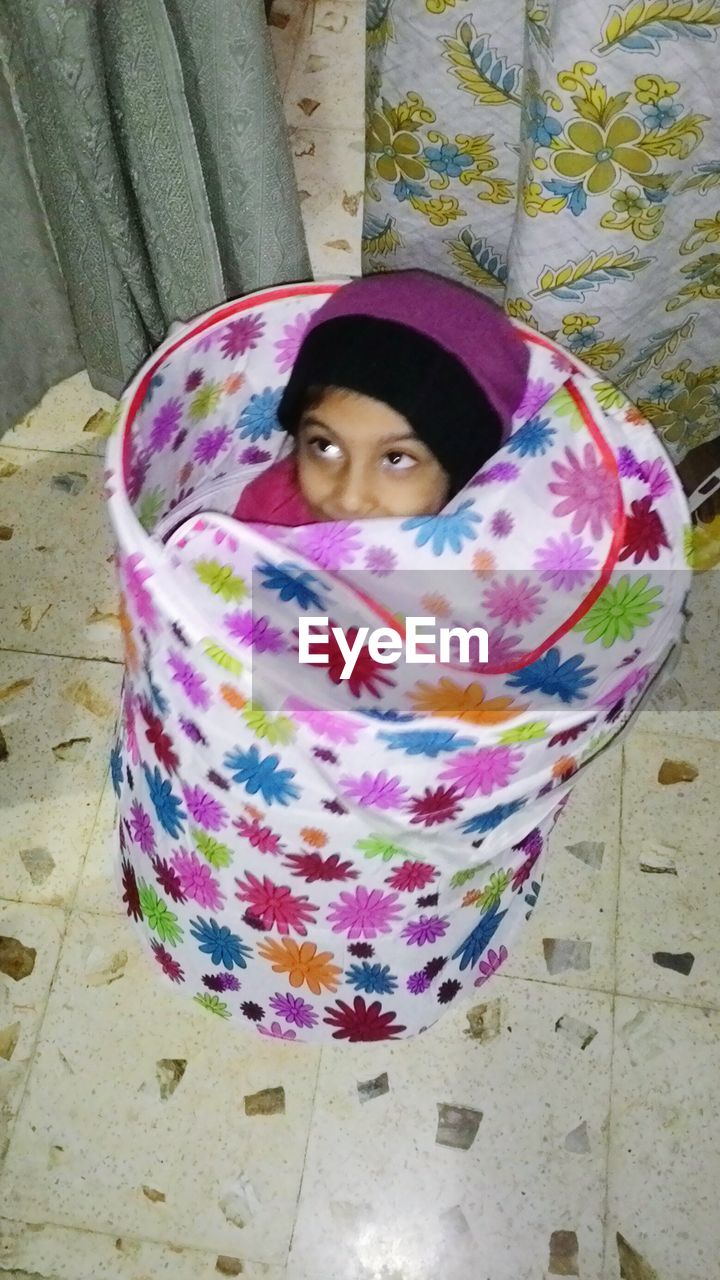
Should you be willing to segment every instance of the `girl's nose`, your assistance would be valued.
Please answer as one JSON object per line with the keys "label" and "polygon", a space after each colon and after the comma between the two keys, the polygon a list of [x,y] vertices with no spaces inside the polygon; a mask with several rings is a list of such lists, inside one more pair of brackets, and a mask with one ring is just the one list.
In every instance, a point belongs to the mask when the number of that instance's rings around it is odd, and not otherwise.
{"label": "girl's nose", "polygon": [[341,516],[352,518],[362,518],[372,511],[374,502],[372,490],[364,474],[350,472],[341,479],[336,491],[335,502]]}

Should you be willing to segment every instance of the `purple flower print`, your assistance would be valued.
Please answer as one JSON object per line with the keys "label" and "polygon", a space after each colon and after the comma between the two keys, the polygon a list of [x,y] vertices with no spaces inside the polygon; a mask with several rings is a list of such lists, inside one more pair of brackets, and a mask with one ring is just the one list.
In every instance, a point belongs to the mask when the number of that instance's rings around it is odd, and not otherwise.
{"label": "purple flower print", "polygon": [[573,515],[571,529],[574,534],[581,534],[588,526],[591,537],[596,541],[602,540],[604,524],[612,528],[617,502],[616,482],[610,472],[606,471],[592,444],[587,443],[580,458],[567,446],[565,450],[566,463],[553,462],[552,467],[559,479],[549,485],[549,491],[562,499],[553,509],[553,515],[560,517]]}
{"label": "purple flower print", "polygon": [[394,552],[389,548],[381,546],[373,546],[367,549],[365,556],[365,565],[366,569],[378,576],[390,575],[396,566],[397,560]]}
{"label": "purple flower print", "polygon": [[558,351],[554,351],[551,356],[551,362],[554,368],[563,373],[570,373],[575,367],[574,363],[565,355]]}
{"label": "purple flower print", "polygon": [[136,452],[134,448],[131,453],[127,483],[127,491],[129,500],[134,503],[139,499],[145,483],[150,463],[150,454],[145,451]]}
{"label": "purple flower print", "polygon": [[155,836],[152,821],[143,806],[135,800],[131,806],[130,825],[130,833],[133,840],[145,855],[151,856],[155,853]]}
{"label": "purple flower print", "polygon": [[418,920],[410,921],[402,931],[402,936],[407,939],[408,945],[414,945],[421,946],[434,943],[444,936],[449,925],[446,918],[422,916]]}
{"label": "purple flower print", "polygon": [[391,932],[397,916],[403,914],[396,893],[385,893],[378,889],[368,890],[359,885],[353,892],[345,891],[340,893],[339,901],[331,904],[326,918],[332,926],[335,933],[346,933],[350,941],[364,938],[369,939]]}
{"label": "purple flower print", "polygon": [[257,347],[260,338],[264,330],[264,323],[258,316],[243,316],[228,324],[222,331],[220,338],[220,345],[224,358],[234,359]]}
{"label": "purple flower print", "polygon": [[151,450],[155,452],[161,451],[170,443],[178,428],[182,417],[183,407],[182,401],[176,397],[164,403],[153,417],[149,442]]}
{"label": "purple flower print", "polygon": [[210,695],[206,685],[206,680],[192,665],[184,660],[180,655],[170,651],[167,657],[167,665],[172,674],[173,681],[179,685],[192,705],[202,710],[207,710],[210,704]]}
{"label": "purple flower print", "polygon": [[550,583],[555,590],[571,590],[578,586],[582,586],[592,575],[597,566],[597,562],[592,553],[592,547],[583,544],[582,540],[564,532],[557,539],[549,538],[536,554],[534,568],[541,572],[542,579]]}
{"label": "purple flower print", "polygon": [[180,717],[179,722],[181,728],[190,741],[207,746],[208,744],[206,739],[197,725],[184,717]]}
{"label": "purple flower print", "polygon": [[211,350],[218,340],[219,334],[218,329],[207,329],[198,339],[192,348],[193,354],[204,354]]}
{"label": "purple flower print", "polygon": [[421,970],[410,975],[407,981],[407,988],[410,993],[414,995],[418,995],[427,991],[431,984],[431,980],[425,972]]}
{"label": "purple flower print", "polygon": [[150,630],[155,630],[157,623],[157,618],[155,608],[151,597],[145,586],[146,582],[153,577],[151,570],[143,567],[141,553],[135,553],[120,561],[120,571],[131,606],[138,619],[142,623]]}
{"label": "purple flower print", "polygon": [[172,858],[171,863],[180,880],[184,894],[204,908],[215,911],[219,911],[224,907],[225,899],[209,865],[200,861],[196,854],[179,849]]}
{"label": "purple flower print", "polygon": [[352,745],[357,741],[360,731],[355,722],[344,716],[317,708],[298,697],[289,697],[283,707],[297,722],[306,726],[319,737],[323,737],[335,743],[346,743]]}
{"label": "purple flower print", "polygon": [[485,468],[472,479],[470,487],[480,487],[495,483],[502,483],[511,481],[517,478],[519,471],[518,467],[513,463],[508,461],[502,461]]}
{"label": "purple flower print", "polygon": [[486,747],[474,752],[460,752],[439,776],[442,781],[449,781],[461,790],[465,798],[472,798],[478,793],[488,796],[497,789],[507,786],[511,778],[517,771],[524,757],[524,753],[508,746]]}
{"label": "purple flower print", "polygon": [[203,975],[202,980],[203,984],[209,989],[217,992],[232,991],[236,991],[240,990],[241,984],[237,977],[231,973],[221,972],[219,973],[209,974]]}
{"label": "purple flower print", "polygon": [[198,389],[202,383],[205,375],[201,369],[195,369],[187,376],[185,383],[185,392],[189,394]]}
{"label": "purple flower print", "polygon": [[311,1028],[315,1026],[318,1020],[318,1016],[312,1006],[301,997],[278,993],[268,1001],[271,1008],[287,1022],[301,1028]]}
{"label": "purple flower print", "polygon": [[222,426],[204,432],[197,440],[193,454],[194,460],[202,464],[212,464],[228,445],[231,439],[231,434],[227,427]]}
{"label": "purple flower print", "polygon": [[490,532],[497,538],[505,538],[511,533],[514,527],[514,520],[511,514],[505,510],[499,510],[493,517],[490,524]]}
{"label": "purple flower print", "polygon": [[649,488],[650,495],[653,499],[657,499],[665,495],[672,487],[672,479],[665,465],[661,459],[657,458],[651,461],[642,462],[638,464],[637,475]]}
{"label": "purple flower print", "polygon": [[623,446],[618,450],[617,457],[618,474],[623,477],[635,477],[638,473],[638,462],[632,450],[628,446]]}
{"label": "purple flower print", "polygon": [[272,1038],[289,1041],[295,1040],[297,1035],[296,1031],[290,1028],[284,1029],[279,1022],[273,1022],[270,1027],[260,1025],[256,1028],[260,1034]]}
{"label": "purple flower print", "polygon": [[494,582],[486,592],[483,598],[483,603],[490,616],[499,619],[502,624],[518,626],[531,622],[542,610],[546,601],[540,594],[540,587],[532,584],[528,578],[516,580],[511,576]]}
{"label": "purple flower print", "polygon": [[222,805],[212,796],[198,786],[184,788],[183,792],[186,805],[190,814],[194,821],[207,830],[214,831],[220,830],[228,821],[228,816]]}
{"label": "purple flower print", "polygon": [[330,570],[340,570],[351,565],[360,549],[359,530],[354,525],[341,523],[335,524],[321,523],[317,525],[305,526],[296,539],[297,550],[319,567]]}
{"label": "purple flower print", "polygon": [[281,630],[270,625],[266,617],[257,617],[249,611],[236,611],[224,617],[224,624],[232,637],[241,643],[254,648],[260,653],[268,652],[279,653],[285,650],[286,644]]}
{"label": "purple flower print", "polygon": [[255,445],[250,445],[241,451],[238,459],[241,464],[250,465],[258,465],[269,461],[272,455],[267,451]]}
{"label": "purple flower print", "polygon": [[517,661],[521,654],[518,648],[523,638],[519,635],[506,635],[503,626],[492,629],[488,635],[488,655],[489,661],[494,667]]}
{"label": "purple flower print", "polygon": [[400,777],[391,777],[384,770],[375,775],[367,772],[358,777],[344,777],[339,781],[344,793],[349,798],[366,807],[372,807],[384,810],[401,808],[407,795],[408,787],[402,787]]}
{"label": "purple flower print", "polygon": [[140,762],[139,746],[137,737],[135,704],[134,699],[126,693],[123,709],[123,719],[126,749],[128,758],[133,765],[137,766]]}
{"label": "purple flower print", "polygon": [[492,949],[489,950],[484,960],[481,960],[478,966],[481,975],[476,980],[474,985],[477,987],[483,986],[493,974],[497,972],[508,956],[507,948],[502,944],[497,952]]}
{"label": "purple flower print", "polygon": [[604,695],[598,699],[598,705],[610,708],[632,691],[646,682],[650,672],[650,667],[643,666],[627,674],[623,679]]}
{"label": "purple flower print", "polygon": [[289,372],[294,364],[301,344],[311,318],[309,314],[300,314],[294,320],[285,326],[282,338],[275,343],[275,349],[277,353],[276,360],[278,371],[283,374]]}
{"label": "purple flower print", "polygon": [[522,400],[513,417],[513,421],[522,422],[535,416],[546,403],[555,390],[553,383],[539,379],[528,379]]}

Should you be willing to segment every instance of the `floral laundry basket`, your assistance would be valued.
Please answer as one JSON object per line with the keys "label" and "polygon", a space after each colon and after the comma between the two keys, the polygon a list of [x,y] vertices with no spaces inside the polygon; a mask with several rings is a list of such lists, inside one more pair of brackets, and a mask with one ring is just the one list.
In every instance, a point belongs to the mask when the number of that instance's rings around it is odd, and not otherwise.
{"label": "floral laundry basket", "polygon": [[[392,1039],[419,1033],[501,967],[541,888],[547,839],[577,774],[625,728],[678,640],[689,577],[683,550],[689,515],[679,483],[652,429],[621,395],[532,329],[521,329],[532,356],[526,394],[507,442],[439,516],[285,528],[240,524],[229,516],[243,486],[278,455],[284,438],[276,422],[276,405],[308,319],[338,283],[273,288],[219,308],[173,334],[129,387],[109,451],[110,510],[117,538],[127,672],[112,772],[119,801],[119,868],[124,902],[161,974],[215,1016],[235,1020],[257,1034],[296,1041]],[[378,664],[365,647],[348,680],[335,641],[328,640],[322,667],[298,663],[298,618],[325,615],[350,638],[368,621],[402,630],[406,617],[431,615],[451,625],[486,629],[489,660],[474,667],[453,652],[446,665]]]}

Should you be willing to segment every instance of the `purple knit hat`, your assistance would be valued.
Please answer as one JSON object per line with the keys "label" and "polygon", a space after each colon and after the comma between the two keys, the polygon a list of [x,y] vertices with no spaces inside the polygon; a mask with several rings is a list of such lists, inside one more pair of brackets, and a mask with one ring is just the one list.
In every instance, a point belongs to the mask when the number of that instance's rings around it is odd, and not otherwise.
{"label": "purple knit hat", "polygon": [[313,316],[305,336],[328,321],[342,317],[363,316],[397,323],[428,338],[461,363],[475,382],[484,392],[502,422],[502,440],[508,437],[512,418],[524,397],[529,365],[529,353],[525,343],[502,309],[483,295],[449,279],[422,269],[377,274],[354,280],[339,289]]}

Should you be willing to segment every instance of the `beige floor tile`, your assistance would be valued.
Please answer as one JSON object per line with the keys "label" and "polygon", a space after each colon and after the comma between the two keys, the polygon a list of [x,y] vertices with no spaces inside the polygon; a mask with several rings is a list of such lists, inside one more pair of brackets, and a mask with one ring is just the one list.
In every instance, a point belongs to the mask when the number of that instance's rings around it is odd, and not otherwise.
{"label": "beige floor tile", "polygon": [[37,1036],[44,1013],[65,927],[65,917],[62,911],[0,900],[0,1166],[2,1161],[33,1057]]}
{"label": "beige floor tile", "polygon": [[0,445],[0,455],[20,469],[13,475],[0,479],[0,524],[12,530],[9,540],[0,542],[0,634],[3,646],[23,651],[120,660],[120,635],[116,618],[118,605],[114,570],[110,562],[112,540],[103,497],[103,463],[99,458],[15,449],[4,450]]}
{"label": "beige floor tile", "polygon": [[[382,1276],[414,1280],[541,1280],[548,1265],[551,1234],[564,1231],[577,1233],[582,1277],[597,1277],[601,1271],[611,1028],[611,997],[500,978],[492,989],[486,1041],[469,1039],[465,1014],[458,1010],[421,1038],[395,1045],[341,1046],[324,1051],[288,1280],[373,1280]],[[483,1113],[474,1143],[466,1150],[458,1144],[472,1140],[476,1112]],[[594,1036],[583,1051],[583,1036]],[[501,1001],[496,1022],[494,1000]],[[438,1136],[455,1146],[437,1144]]]}
{"label": "beige floor tile", "polygon": [[607,1280],[616,1280],[621,1275],[615,1234],[619,1232],[648,1268],[626,1261],[623,1276],[664,1280],[713,1280],[719,1273],[720,1247],[720,1220],[717,1210],[717,1188],[720,1177],[720,1118],[716,1099],[720,1074],[720,1017],[719,1013],[671,1005],[617,998],[609,1172]]}
{"label": "beige floor tile", "polygon": [[[637,734],[629,738],[625,747],[622,838],[617,945],[617,990],[626,995],[654,996],[720,1008],[720,866],[717,855],[720,826],[720,755],[716,744],[699,739]],[[699,770],[695,781],[663,786],[657,779],[664,760],[682,761]],[[643,871],[640,865],[668,867],[668,859],[677,871]],[[692,968],[686,973],[665,966],[669,963]],[[658,963],[654,956],[664,956],[664,963]]]}
{"label": "beige floor tile", "polygon": [[577,785],[552,834],[546,873],[538,904],[505,965],[506,974],[577,987],[613,991],[619,847],[622,756],[621,749],[604,754]]}
{"label": "beige floor tile", "polygon": [[0,897],[63,906],[72,900],[102,794],[118,707],[122,670],[116,665],[0,651],[0,722],[8,756],[0,765]]}
{"label": "beige floor tile", "polygon": [[344,128],[326,132],[308,128],[293,131],[291,142],[304,222],[314,275],[318,279],[359,275],[361,270],[362,197],[364,178],[364,153],[361,133]]}
{"label": "beige floor tile", "polygon": [[720,740],[720,647],[717,640],[720,627],[720,572],[714,571],[694,576],[689,597],[690,616],[678,665],[671,678],[638,718],[638,728],[646,732],[683,734]]}
{"label": "beige floor tile", "polygon": [[92,832],[86,857],[82,869],[75,904],[76,910],[104,914],[125,915],[121,894],[116,885],[115,874],[115,863],[117,847],[117,802],[111,778],[107,777]]}
{"label": "beige floor tile", "polygon": [[362,107],[364,96],[365,49],[364,44],[364,6],[354,0],[314,0],[307,10],[285,96],[285,112],[288,125],[299,127],[311,126],[316,129],[363,128]]}
{"label": "beige floor tile", "polygon": [[1,447],[17,446],[27,449],[39,449],[49,451],[104,455],[107,439],[95,430],[85,430],[91,419],[100,410],[111,411],[116,402],[91,386],[87,373],[84,370],[50,389],[40,403],[14,428],[2,437]]}
{"label": "beige floor tile", "polygon": [[284,1280],[284,1268],[250,1262],[241,1254],[232,1256],[188,1250],[172,1244],[161,1244],[138,1240],[130,1236],[103,1235],[45,1224],[29,1224],[0,1218],[0,1275],[6,1280],[76,1280],[217,1280],[221,1277],[241,1276],[243,1280]]}
{"label": "beige floor tile", "polygon": [[[10,1217],[32,1223],[45,1222],[169,1244],[279,1265],[285,1258],[293,1223],[313,1101],[319,1055],[314,1049],[300,1050],[244,1035],[161,985],[123,920],[87,915],[72,918],[26,1093],[6,1159],[0,1199]],[[246,1116],[244,1097],[275,1088],[284,1088],[284,1114]],[[166,1094],[171,1078],[177,1087],[163,1100],[159,1072]]]}

